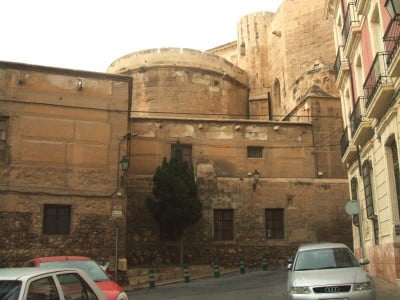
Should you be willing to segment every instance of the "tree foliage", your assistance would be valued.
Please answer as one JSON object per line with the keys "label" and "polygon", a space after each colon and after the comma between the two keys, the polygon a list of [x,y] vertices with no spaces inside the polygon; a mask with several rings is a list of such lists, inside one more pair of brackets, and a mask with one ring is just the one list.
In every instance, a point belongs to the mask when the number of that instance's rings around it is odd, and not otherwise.
{"label": "tree foliage", "polygon": [[148,197],[146,203],[148,208],[155,218],[159,225],[170,231],[174,232],[180,237],[185,228],[197,222],[201,217],[202,205],[198,198],[197,185],[194,178],[193,168],[189,166],[187,162],[183,160],[183,150],[178,140],[174,148],[169,161],[164,158],[162,165],[157,168],[153,178],[153,186],[152,195]]}

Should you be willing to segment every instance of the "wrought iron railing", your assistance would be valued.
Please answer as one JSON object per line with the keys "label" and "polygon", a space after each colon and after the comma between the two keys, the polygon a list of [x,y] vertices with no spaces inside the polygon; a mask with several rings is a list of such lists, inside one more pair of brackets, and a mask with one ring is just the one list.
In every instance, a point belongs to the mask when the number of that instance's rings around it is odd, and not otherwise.
{"label": "wrought iron railing", "polygon": [[343,56],[343,46],[339,46],[338,49],[336,58],[334,66],[334,71],[337,79],[339,73],[342,62],[344,61]]}
{"label": "wrought iron railing", "polygon": [[391,79],[387,75],[387,67],[386,63],[387,57],[387,52],[378,52],[375,57],[368,74],[363,86],[364,90],[364,94],[366,97],[366,108],[368,108],[379,86],[383,83],[387,83]]}
{"label": "wrought iron railing", "polygon": [[400,16],[396,15],[391,21],[384,35],[383,39],[387,56],[386,62],[388,67],[389,67],[400,45]]}
{"label": "wrought iron railing", "polygon": [[341,138],[341,148],[342,156],[344,155],[349,145],[349,138],[348,131],[348,127],[346,127],[343,132],[343,134]]}
{"label": "wrought iron railing", "polygon": [[351,27],[352,23],[354,22],[358,22],[358,16],[356,12],[355,2],[349,2],[348,5],[346,13],[344,20],[342,32],[343,44],[346,45]]}
{"label": "wrought iron railing", "polygon": [[365,98],[366,97],[361,96],[360,98],[359,96],[350,117],[351,128],[351,132],[353,136],[355,132],[358,128],[359,127],[364,116]]}

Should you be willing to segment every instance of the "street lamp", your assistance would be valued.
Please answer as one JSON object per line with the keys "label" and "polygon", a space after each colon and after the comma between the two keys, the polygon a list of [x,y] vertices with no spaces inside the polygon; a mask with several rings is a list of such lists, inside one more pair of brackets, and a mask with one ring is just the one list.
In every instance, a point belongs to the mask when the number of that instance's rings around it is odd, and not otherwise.
{"label": "street lamp", "polygon": [[253,175],[253,191],[257,190],[256,189],[256,187],[259,181],[260,177],[261,174],[259,173],[257,169],[255,169],[252,175]]}
{"label": "street lamp", "polygon": [[130,162],[127,156],[125,155],[124,155],[120,162],[121,168],[123,172],[126,172],[128,170]]}
{"label": "street lamp", "polygon": [[400,15],[400,1],[398,0],[387,0],[385,4],[385,6],[389,13],[392,19],[396,16],[399,15]]}

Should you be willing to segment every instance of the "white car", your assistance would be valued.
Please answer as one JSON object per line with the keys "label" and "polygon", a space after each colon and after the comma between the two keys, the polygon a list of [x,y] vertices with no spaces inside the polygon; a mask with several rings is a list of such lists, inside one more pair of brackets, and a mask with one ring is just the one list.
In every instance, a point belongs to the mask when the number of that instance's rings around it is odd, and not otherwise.
{"label": "white car", "polygon": [[361,259],[359,263],[346,245],[339,243],[321,243],[319,244],[310,244],[299,247],[296,257],[293,263],[288,266],[289,271],[288,276],[288,298],[291,300],[324,299],[347,300],[375,300],[375,288],[371,277],[360,265],[369,264],[369,259]]}
{"label": "white car", "polygon": [[0,270],[0,299],[15,300],[103,300],[107,300],[106,296],[87,274],[80,270],[68,268],[62,269],[23,268],[5,268]]}

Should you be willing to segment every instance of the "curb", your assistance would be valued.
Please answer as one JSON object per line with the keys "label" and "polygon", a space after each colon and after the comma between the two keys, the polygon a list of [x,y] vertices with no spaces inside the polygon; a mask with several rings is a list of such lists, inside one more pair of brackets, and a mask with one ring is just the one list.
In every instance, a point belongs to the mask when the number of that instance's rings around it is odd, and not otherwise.
{"label": "curb", "polygon": [[[126,292],[130,292],[147,288],[149,288],[149,284],[147,283],[148,284],[144,284],[136,286],[128,285],[123,287],[124,291]],[[184,278],[180,279],[178,279],[167,281],[156,282],[156,288],[157,286],[161,286],[168,285],[178,283],[185,283]],[[189,278],[192,280],[196,280],[206,278],[214,277],[214,276],[211,272],[210,274],[200,275]],[[239,268],[234,268],[236,269],[232,269],[222,272],[221,271],[221,275],[225,275],[230,274],[239,273]]]}

